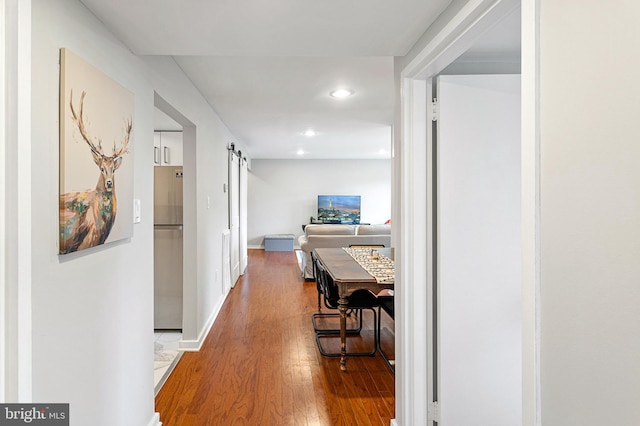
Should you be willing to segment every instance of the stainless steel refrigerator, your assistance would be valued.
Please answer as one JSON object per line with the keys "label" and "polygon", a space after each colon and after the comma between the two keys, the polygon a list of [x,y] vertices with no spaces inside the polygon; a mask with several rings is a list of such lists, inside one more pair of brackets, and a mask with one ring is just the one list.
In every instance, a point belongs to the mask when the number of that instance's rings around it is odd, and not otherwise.
{"label": "stainless steel refrigerator", "polygon": [[154,315],[154,329],[182,329],[183,296],[183,167],[157,166],[154,169]]}

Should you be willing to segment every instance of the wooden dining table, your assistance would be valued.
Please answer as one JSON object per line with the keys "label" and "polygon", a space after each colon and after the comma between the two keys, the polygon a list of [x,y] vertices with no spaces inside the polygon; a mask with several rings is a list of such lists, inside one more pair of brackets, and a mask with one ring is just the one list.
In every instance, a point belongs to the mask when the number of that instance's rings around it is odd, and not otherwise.
{"label": "wooden dining table", "polygon": [[[340,359],[340,369],[346,372],[346,323],[348,307],[348,301],[347,297],[355,291],[361,289],[367,289],[376,294],[385,289],[394,289],[394,283],[386,282],[380,283],[359,264],[351,255],[341,248],[315,248],[315,253],[316,257],[322,264],[337,286],[339,292],[338,309],[340,316],[340,350],[341,354]],[[393,259],[393,249],[389,248],[375,248],[379,253]]]}

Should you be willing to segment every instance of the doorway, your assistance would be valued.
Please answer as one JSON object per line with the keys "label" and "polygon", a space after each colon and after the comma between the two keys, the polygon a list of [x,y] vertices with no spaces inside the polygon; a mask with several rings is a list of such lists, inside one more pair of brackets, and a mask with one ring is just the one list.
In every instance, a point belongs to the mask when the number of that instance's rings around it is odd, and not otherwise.
{"label": "doorway", "polygon": [[154,385],[157,393],[179,359],[179,343],[182,338],[183,304],[183,233],[184,226],[183,215],[183,149],[182,126],[156,107],[154,121],[154,296]]}
{"label": "doorway", "polygon": [[191,340],[197,338],[197,323],[196,260],[197,256],[196,233],[196,189],[195,126],[177,110],[156,93],[154,97],[155,112],[154,123],[154,153],[153,157],[154,181],[154,307],[155,391],[159,390]]}
{"label": "doorway", "polygon": [[161,330],[182,331],[183,301],[183,196],[182,127],[156,108],[156,118],[164,122],[156,127],[154,134],[154,329]]}
{"label": "doorway", "polygon": [[[451,317],[445,317],[451,307],[442,305],[442,284],[451,276],[445,276],[441,257],[452,240],[441,233],[444,211],[439,203],[445,191],[452,196],[451,188],[443,188],[439,168],[442,152],[436,122],[441,119],[439,109],[442,101],[437,94],[438,82],[434,79],[484,36],[500,26],[510,14],[516,13],[515,22],[520,23],[520,1],[500,0],[494,3],[481,2],[474,7],[460,10],[452,24],[433,37],[432,41],[402,66],[400,76],[402,104],[402,116],[396,137],[395,149],[399,154],[396,164],[403,173],[397,178],[395,187],[400,195],[401,214],[396,224],[400,232],[398,247],[400,255],[396,272],[399,282],[414,284],[402,286],[396,294],[399,315],[396,319],[397,331],[397,347],[404,349],[397,354],[396,387],[399,396],[396,409],[399,422],[415,424],[438,424],[456,422],[449,416],[451,404],[451,386],[459,388],[439,362],[451,336]],[[516,308],[515,326],[520,333],[519,348],[526,351],[510,358],[519,364],[518,386],[524,397],[512,403],[524,419],[530,416],[530,407],[521,402],[526,399],[529,385],[526,380],[531,365],[527,363],[531,347],[521,343],[527,341],[528,305],[532,301],[526,299],[523,292],[527,279],[524,269],[514,285],[522,293],[523,303]],[[469,63],[457,63],[451,74],[482,74],[497,73],[488,62],[479,65],[485,69],[479,71],[470,69]],[[532,196],[531,188],[527,188],[525,176],[528,170],[521,169],[522,202]],[[523,238],[517,250],[517,255],[530,242]],[[519,219],[523,230],[527,228],[525,211]],[[517,32],[518,62],[520,55],[520,31]],[[524,106],[524,97],[520,102]]]}

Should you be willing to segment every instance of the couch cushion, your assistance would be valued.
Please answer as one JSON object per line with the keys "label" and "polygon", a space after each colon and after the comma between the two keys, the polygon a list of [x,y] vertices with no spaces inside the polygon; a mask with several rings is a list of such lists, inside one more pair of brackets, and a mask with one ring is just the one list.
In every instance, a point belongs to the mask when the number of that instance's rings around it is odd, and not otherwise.
{"label": "couch cushion", "polygon": [[358,226],[357,231],[357,235],[391,235],[391,225],[380,224],[378,225],[362,225]]}
{"label": "couch cushion", "polygon": [[311,225],[306,225],[305,230],[306,235],[355,235],[356,226],[352,225],[334,224],[309,224]]}

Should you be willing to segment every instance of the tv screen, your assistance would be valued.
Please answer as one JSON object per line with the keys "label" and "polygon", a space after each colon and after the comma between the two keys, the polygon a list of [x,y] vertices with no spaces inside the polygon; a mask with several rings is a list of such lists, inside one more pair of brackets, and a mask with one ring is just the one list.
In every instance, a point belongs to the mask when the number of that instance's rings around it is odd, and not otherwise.
{"label": "tv screen", "polygon": [[333,195],[318,195],[318,219],[324,223],[353,224],[360,224],[360,218],[361,196]]}

